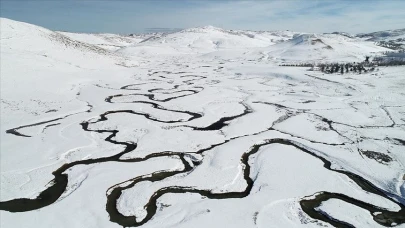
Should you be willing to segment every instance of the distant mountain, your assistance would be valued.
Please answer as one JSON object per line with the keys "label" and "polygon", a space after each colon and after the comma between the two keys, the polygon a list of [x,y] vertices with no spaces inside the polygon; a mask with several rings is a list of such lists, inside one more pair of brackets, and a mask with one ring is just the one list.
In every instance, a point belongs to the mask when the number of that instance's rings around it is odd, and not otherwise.
{"label": "distant mountain", "polygon": [[[220,50],[229,49],[238,49],[249,48],[264,47],[288,40],[296,33],[287,31],[274,32],[256,31],[230,30],[223,29],[211,26],[205,26],[203,27],[191,28],[172,33],[158,34],[142,41],[139,43],[123,49],[121,51],[131,54],[153,54],[196,53],[207,53]],[[159,46],[159,50],[155,49]]]}
{"label": "distant mountain", "polygon": [[356,37],[368,39],[366,40],[370,41],[382,41],[393,40],[401,38],[405,38],[405,27],[404,29],[388,30],[375,32],[369,33],[365,33],[357,34]]}
{"label": "distant mountain", "polygon": [[366,56],[375,53],[389,50],[385,48],[377,46],[372,42],[363,41],[357,38],[351,38],[345,35],[335,34],[299,34],[301,35],[296,35],[290,40],[286,42],[273,45],[267,48],[264,52],[269,58],[285,62],[294,62],[307,61],[320,62],[343,61],[363,61]]}
{"label": "distant mountain", "polygon": [[[210,26],[191,28],[169,33],[157,33],[134,35],[72,33],[68,32],[55,32],[41,27],[7,19],[2,19],[2,36],[13,36],[11,40],[5,39],[1,42],[10,43],[9,47],[41,53],[48,56],[54,54],[55,58],[59,58],[59,53],[75,52],[81,55],[88,55],[92,53],[107,55],[112,55],[114,50],[119,54],[138,56],[170,55],[187,54],[207,54],[215,52],[223,56],[227,55],[227,52],[232,51],[241,58],[277,60],[277,62],[302,61],[362,61],[366,55],[373,55],[380,52],[390,51],[403,48],[405,43],[405,29],[391,30],[357,35],[353,36],[346,33],[335,32],[331,34],[310,34],[287,31],[260,31],[238,30],[228,30]],[[71,53],[71,57],[77,54]]]}
{"label": "distant mountain", "polygon": [[[329,34],[333,34],[345,36],[350,38],[354,38],[355,36],[351,34],[344,32],[333,32]],[[329,33],[324,33],[327,34]]]}
{"label": "distant mountain", "polygon": [[366,33],[358,34],[357,37],[361,38],[368,41],[372,41],[376,42],[377,45],[385,47],[396,50],[405,50],[405,29],[397,29],[395,30],[388,30],[369,33]]}
{"label": "distant mountain", "polygon": [[128,35],[110,34],[106,33],[100,34],[80,33],[62,32],[58,32],[74,40],[86,43],[97,46],[98,47],[109,50],[116,50],[134,43],[138,43],[147,38],[148,37],[137,35]]}

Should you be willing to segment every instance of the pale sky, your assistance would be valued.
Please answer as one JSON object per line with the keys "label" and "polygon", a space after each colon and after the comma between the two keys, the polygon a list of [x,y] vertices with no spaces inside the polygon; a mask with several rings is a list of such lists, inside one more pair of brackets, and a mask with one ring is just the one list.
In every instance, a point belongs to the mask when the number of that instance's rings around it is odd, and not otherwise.
{"label": "pale sky", "polygon": [[405,28],[405,1],[400,0],[370,1],[307,0],[262,1],[248,0],[244,1],[204,0],[150,0],[118,1],[106,0],[102,1],[90,0],[38,0],[34,1],[16,0],[0,0],[1,16],[42,26],[50,29],[77,32],[105,32],[125,34],[139,32],[195,27],[209,25],[229,29],[272,30],[290,30],[304,32],[327,32],[342,31],[352,33],[368,32],[391,29]]}

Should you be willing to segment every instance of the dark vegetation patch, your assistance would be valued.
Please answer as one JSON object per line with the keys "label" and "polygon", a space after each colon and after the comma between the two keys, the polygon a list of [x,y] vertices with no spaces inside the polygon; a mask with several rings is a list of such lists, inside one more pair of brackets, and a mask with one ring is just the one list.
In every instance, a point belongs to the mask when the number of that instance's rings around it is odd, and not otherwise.
{"label": "dark vegetation patch", "polygon": [[389,156],[385,154],[379,152],[369,151],[361,151],[361,153],[368,157],[368,158],[373,159],[380,163],[387,163],[392,162],[393,159]]}

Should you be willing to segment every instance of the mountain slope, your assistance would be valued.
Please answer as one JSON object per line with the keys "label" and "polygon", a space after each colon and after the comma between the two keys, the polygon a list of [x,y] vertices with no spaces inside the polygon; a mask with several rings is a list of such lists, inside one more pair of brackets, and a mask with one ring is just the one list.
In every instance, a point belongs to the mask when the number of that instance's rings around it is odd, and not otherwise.
{"label": "mountain slope", "polygon": [[364,61],[365,56],[388,50],[388,49],[374,45],[374,43],[350,38],[349,37],[336,34],[303,34],[296,36],[292,39],[286,42],[273,45],[268,48],[264,51],[270,58],[277,59],[283,61],[358,61]]}
{"label": "mountain slope", "polygon": [[362,38],[366,39],[370,41],[382,41],[393,40],[401,38],[405,38],[405,27],[404,29],[388,30],[373,32],[369,33],[365,33],[357,34],[356,37]]}
{"label": "mountain slope", "polygon": [[[238,49],[261,47],[272,45],[278,42],[290,39],[294,33],[292,32],[258,32],[248,31],[226,30],[210,26],[204,26],[206,27],[193,28],[184,30],[177,32],[154,37],[151,38],[122,50],[124,53],[131,54],[155,54],[194,53],[207,53],[219,50]],[[158,46],[160,51],[156,50]]]}
{"label": "mountain slope", "polygon": [[391,50],[380,46],[372,42],[342,33],[328,34],[306,34],[287,31],[270,32],[256,31],[226,30],[210,26],[193,28],[169,34],[161,35],[147,39],[137,44],[129,46],[120,50],[120,52],[130,55],[142,55],[149,56],[164,55],[187,54],[192,53],[203,54],[207,57],[215,57],[231,59],[239,58],[276,60],[276,62],[280,62],[331,61],[363,61],[366,55],[374,55],[380,52]]}
{"label": "mountain slope", "polygon": [[369,33],[363,34],[358,34],[357,37],[369,41],[375,41],[377,45],[384,47],[385,47],[396,50],[405,50],[405,29],[398,29],[394,30],[388,30]]}
{"label": "mountain slope", "polygon": [[47,116],[57,113],[53,112],[47,113],[48,110],[57,110],[63,112],[85,106],[85,103],[76,99],[79,84],[99,79],[112,75],[108,71],[123,67],[115,65],[125,61],[125,59],[106,50],[93,45],[73,40],[59,33],[37,26],[0,17],[1,45],[0,51],[1,87],[2,117],[4,112],[9,114],[7,119],[2,119],[2,125],[20,120],[28,121],[32,118],[37,118],[43,115]]}
{"label": "mountain slope", "polygon": [[59,33],[37,26],[4,18],[0,18],[1,22],[1,33],[2,45],[13,51],[25,51],[38,54],[58,54],[60,51],[79,52],[83,54],[87,53],[108,55],[109,54],[105,50],[90,44],[70,39],[70,38]]}
{"label": "mountain slope", "polygon": [[59,32],[59,33],[72,39],[72,40],[76,40],[85,43],[97,46],[98,47],[109,50],[117,50],[123,47],[125,47],[132,44],[138,43],[145,39],[144,37],[138,36],[127,36],[115,34],[110,34],[106,33],[102,34],[78,33],[64,32]]}

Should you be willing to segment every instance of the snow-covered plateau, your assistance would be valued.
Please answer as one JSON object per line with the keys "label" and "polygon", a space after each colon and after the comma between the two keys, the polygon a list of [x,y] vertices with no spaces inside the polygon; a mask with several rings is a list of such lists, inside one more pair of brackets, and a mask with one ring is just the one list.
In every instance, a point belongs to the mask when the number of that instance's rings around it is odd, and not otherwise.
{"label": "snow-covered plateau", "polygon": [[1,18],[1,134],[1,161],[0,227],[70,228],[77,227],[241,227],[405,227],[405,66],[384,67],[368,73],[325,74],[319,71],[309,71],[309,67],[287,67],[288,63],[362,62],[366,56],[377,56],[391,50],[376,43],[392,35],[396,38],[404,35],[403,30],[349,36],[343,33],[313,34],[284,31],[246,31],[226,30],[210,26],[188,29],[173,33],[132,36],[109,34],[81,34],[53,31],[34,25]]}

